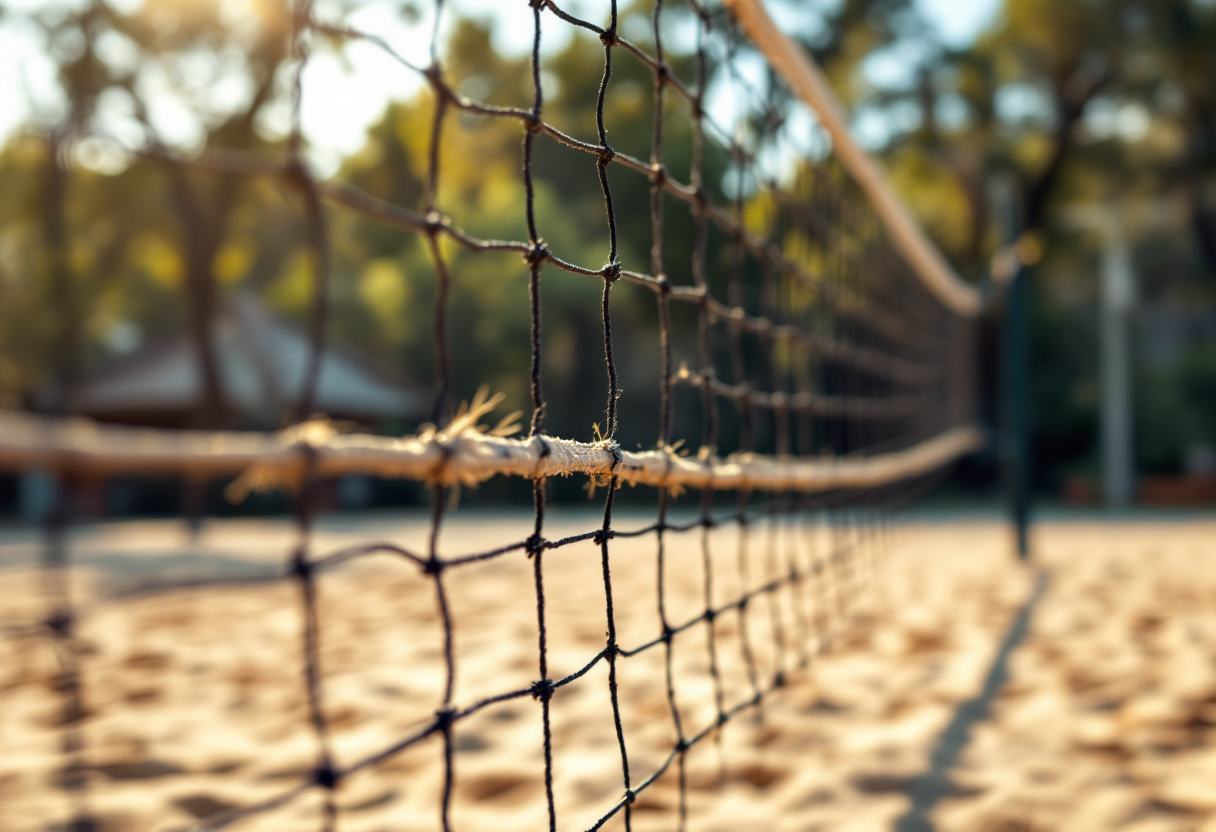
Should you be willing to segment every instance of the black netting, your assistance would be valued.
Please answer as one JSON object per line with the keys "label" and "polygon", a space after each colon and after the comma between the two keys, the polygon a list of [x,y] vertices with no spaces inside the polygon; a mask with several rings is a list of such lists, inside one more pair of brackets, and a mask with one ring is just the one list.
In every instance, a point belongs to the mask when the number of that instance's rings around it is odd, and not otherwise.
{"label": "black netting", "polygon": [[[602,437],[610,449],[621,430],[621,345],[613,340],[613,295],[626,283],[654,295],[657,341],[627,346],[659,366],[659,404],[653,447],[703,460],[746,464],[756,459],[855,459],[911,448],[971,421],[970,324],[935,297],[893,248],[872,208],[823,143],[817,156],[784,142],[791,114],[798,106],[770,69],[759,82],[738,70],[741,50],[755,56],[723,9],[700,0],[654,1],[647,50],[624,38],[615,0],[601,21],[580,19],[549,0],[513,0],[533,21],[531,107],[511,109],[464,98],[447,82],[442,52],[396,58],[428,83],[434,104],[429,123],[414,128],[429,135],[423,192],[417,206],[391,205],[351,185],[314,178],[305,160],[300,121],[301,78],[311,39],[366,40],[392,52],[380,38],[315,18],[311,2],[300,0],[293,9],[290,45],[295,63],[291,138],[281,159],[213,148],[188,161],[153,143],[132,152],[204,175],[271,178],[298,194],[313,271],[309,370],[294,413],[301,422],[311,414],[326,330],[331,275],[326,216],[333,210],[353,211],[420,238],[429,250],[435,283],[432,355],[437,386],[430,420],[441,429],[454,417],[449,292],[459,277],[444,254],[449,242],[474,253],[515,252],[527,262],[531,324],[530,355],[530,440],[547,450],[542,280],[599,280],[606,380]],[[446,485],[433,483],[430,544],[424,552],[378,543],[318,555],[310,541],[317,500],[316,449],[301,445],[303,483],[294,497],[300,537],[288,570],[299,589],[307,703],[317,747],[313,775],[270,800],[206,819],[198,828],[219,829],[273,810],[314,789],[326,795],[319,828],[334,829],[338,818],[333,793],[345,779],[431,737],[441,738],[442,789],[436,797],[443,830],[449,830],[457,759],[452,732],[463,719],[509,700],[535,699],[541,711],[548,827],[557,830],[551,718],[554,694],[604,662],[621,766],[621,794],[603,806],[594,830],[619,813],[628,829],[636,797],[662,776],[679,781],[678,828],[689,815],[686,755],[740,713],[752,709],[829,642],[828,629],[853,604],[887,536],[887,511],[923,492],[933,476],[904,476],[875,487],[801,494],[745,489],[726,507],[705,487],[694,520],[673,520],[671,489],[656,487],[657,518],[644,526],[623,529],[613,523],[619,481],[605,475],[602,525],[563,539],[546,538],[546,479],[533,479],[533,534],[488,551],[458,556],[441,553],[438,542],[449,504]],[[433,583],[443,635],[444,692],[428,723],[364,759],[339,763],[332,750],[318,652],[317,584],[325,568],[386,551],[409,561]],[[471,703],[455,702],[456,659],[446,578],[453,569],[473,569],[497,558],[528,558],[533,566],[538,636],[536,683]],[[516,124],[521,142],[526,240],[484,240],[462,229],[444,210],[445,133],[454,115]],[[562,678],[550,678],[544,562],[548,552],[589,539],[600,547],[607,638],[581,669]],[[537,155],[555,144],[587,155],[586,175],[598,178],[606,217],[605,265],[571,263],[547,244],[535,210]],[[72,797],[76,829],[90,829],[80,728],[84,695],[67,582],[66,526],[74,475],[69,464],[60,471],[59,506],[50,514],[44,562],[55,607],[46,623],[62,660],[64,788]],[[603,47],[603,71],[593,123],[573,136],[545,120],[543,37],[557,26],[593,32]],[[673,739],[669,754],[656,770],[632,769],[617,681],[618,665],[650,650],[663,651]],[[612,573],[614,539],[652,536],[657,550],[659,631],[645,644],[618,643]],[[648,67],[653,80],[653,117],[648,160],[613,149],[605,122],[605,103],[613,94],[613,66],[624,54]],[[677,704],[680,694],[672,658],[683,632],[704,628],[717,717],[706,724],[687,724]],[[692,619],[674,620],[665,605],[665,549],[677,534],[699,538],[705,565],[704,609]],[[723,685],[716,621],[736,616],[749,696],[730,701]],[[674,4],[691,20],[693,76],[681,78],[665,54],[664,16]],[[674,99],[690,113],[691,158],[686,180],[665,166],[665,133]],[[626,211],[631,221],[648,213],[651,239],[649,262],[622,262],[619,226]],[[715,532],[728,524],[739,527],[738,575],[715,575],[708,552]],[[831,547],[814,555],[790,543],[790,531],[819,511],[831,515]],[[746,111],[727,126],[716,122],[705,97],[715,79],[731,86]],[[748,621],[769,615],[774,667],[762,668],[753,653]],[[649,202],[620,204],[612,189],[616,176],[642,177],[649,185]],[[690,259],[671,262],[672,234],[691,232]],[[706,156],[725,159],[723,181],[705,181]],[[58,147],[73,137],[57,133],[52,169],[65,165]]]}

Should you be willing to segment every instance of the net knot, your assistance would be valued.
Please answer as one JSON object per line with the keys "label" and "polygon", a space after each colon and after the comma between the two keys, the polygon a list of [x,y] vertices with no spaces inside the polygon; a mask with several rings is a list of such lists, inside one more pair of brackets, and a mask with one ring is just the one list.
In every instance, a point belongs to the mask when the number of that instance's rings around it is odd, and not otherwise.
{"label": "net knot", "polygon": [[664,643],[670,643],[674,637],[676,631],[668,624],[664,622],[660,639]]}
{"label": "net knot", "polygon": [[441,67],[437,62],[423,69],[422,73],[440,99],[446,101],[452,98],[452,93],[443,80]]}
{"label": "net knot", "polygon": [[435,727],[442,732],[449,733],[451,728],[455,721],[456,712],[455,709],[449,707],[438,709],[435,713]]}
{"label": "net knot", "polygon": [[661,274],[657,276],[657,288],[661,296],[670,296],[672,288],[670,282],[665,274]]}
{"label": "net knot", "polygon": [[596,532],[593,537],[593,542],[597,545],[602,545],[615,537],[615,532],[610,529],[601,529]]}
{"label": "net knot", "polygon": [[530,558],[544,551],[547,547],[547,541],[540,535],[534,534],[525,541],[524,547],[528,557]]}
{"label": "net knot", "polygon": [[536,10],[543,10],[548,4],[549,0],[529,0],[530,7]]}
{"label": "net knot", "polygon": [[530,265],[539,265],[548,257],[549,252],[542,239],[531,243],[524,257],[525,261]]}
{"label": "net knot", "polygon": [[605,30],[600,33],[599,38],[602,44],[607,48],[611,48],[615,46],[619,43],[619,39],[614,27]]}
{"label": "net knot", "polygon": [[634,804],[637,798],[637,792],[631,788],[626,788],[624,795],[624,802],[629,805]]}
{"label": "net knot", "polygon": [[667,179],[667,172],[666,168],[662,163],[655,161],[651,166],[649,177],[652,184],[657,187],[661,187]]}
{"label": "net knot", "polygon": [[673,750],[677,753],[681,753],[689,749],[691,745],[687,739],[682,737],[673,745]]}
{"label": "net knot", "polygon": [[67,611],[57,611],[45,619],[44,624],[55,635],[61,637],[66,637],[70,633],[73,621],[72,617]]}
{"label": "net knot", "polygon": [[296,156],[292,156],[283,163],[282,173],[285,180],[291,184],[297,186],[306,186],[310,180],[311,175],[303,158]]}
{"label": "net knot", "polygon": [[551,699],[555,690],[555,685],[550,679],[543,679],[535,682],[531,685],[530,690],[531,696],[538,701],[547,701]]}
{"label": "net knot", "polygon": [[312,565],[307,558],[304,546],[298,546],[293,554],[290,571],[292,576],[304,580],[310,579],[312,572]]}
{"label": "net knot", "polygon": [[422,570],[425,575],[437,576],[444,570],[444,564],[439,558],[433,557],[426,560],[422,565]]}
{"label": "net knot", "polygon": [[524,120],[525,130],[529,133],[535,135],[541,133],[544,128],[543,120],[535,113],[530,113]]}
{"label": "net knot", "polygon": [[601,167],[605,167],[615,159],[616,154],[614,149],[606,143],[597,149],[598,164]]}
{"label": "net knot", "polygon": [[773,687],[778,688],[785,687],[786,681],[785,671],[781,670],[774,675],[773,682]]}
{"label": "net knot", "polygon": [[425,218],[425,227],[426,233],[433,236],[447,227],[447,220],[442,214],[437,211],[430,211]]}
{"label": "net knot", "polygon": [[622,266],[619,261],[606,264],[601,270],[601,274],[608,282],[614,282],[620,278],[622,274]]}
{"label": "net knot", "polygon": [[711,625],[714,622],[718,614],[718,612],[711,607],[705,609],[703,616],[704,620]]}
{"label": "net knot", "polygon": [[321,765],[316,768],[313,773],[314,783],[322,788],[330,790],[334,789],[337,783],[338,775],[332,766],[328,765]]}

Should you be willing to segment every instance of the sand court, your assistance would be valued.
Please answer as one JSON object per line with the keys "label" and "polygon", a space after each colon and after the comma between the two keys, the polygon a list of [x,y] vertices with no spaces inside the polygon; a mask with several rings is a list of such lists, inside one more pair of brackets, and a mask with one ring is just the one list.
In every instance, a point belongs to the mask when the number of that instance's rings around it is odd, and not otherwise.
{"label": "sand court", "polygon": [[[1210,830],[1216,826],[1216,521],[1167,523],[1046,522],[1035,529],[1036,566],[1027,569],[1011,560],[1007,527],[997,522],[916,523],[851,541],[851,555],[798,586],[768,593],[714,617],[711,654],[701,530],[666,536],[663,604],[668,623],[690,625],[670,637],[671,691],[668,695],[654,535],[612,540],[610,560],[618,642],[629,654],[618,657],[618,696],[632,784],[664,771],[635,797],[630,820],[637,830],[675,829],[680,809],[679,767],[672,759],[677,715],[685,737],[705,734],[688,752],[685,769],[688,827],[697,830]],[[233,521],[211,523],[194,542],[174,523],[125,523],[75,530],[73,542],[85,713],[78,726],[92,810],[106,832],[184,829],[287,793],[311,778],[317,755],[305,688],[299,587],[281,576],[296,535],[290,523]],[[416,565],[386,553],[317,574],[318,668],[335,768],[361,767],[334,792],[340,831],[438,830],[444,754],[437,733],[393,754],[391,748],[432,721],[446,682],[443,630],[433,583]],[[605,593],[599,547],[589,540],[543,553],[549,679],[586,672],[557,688],[551,702],[554,800],[559,829],[586,829],[622,798],[624,783],[605,660],[594,661],[605,644]],[[35,570],[36,535],[10,530],[0,540],[5,585],[0,652],[0,827],[18,832],[59,828],[70,815],[59,780],[63,724],[54,651],[39,622],[46,604]],[[531,687],[539,677],[535,564],[523,551],[446,571],[457,709]],[[518,694],[481,708],[455,724],[452,826],[464,830],[533,830],[547,828],[540,702]],[[719,606],[857,533],[828,526],[754,528],[742,559],[736,532],[717,528],[710,537],[711,605]],[[311,544],[316,555],[353,542],[384,540],[425,552],[425,518],[370,517],[322,522]],[[473,552],[530,535],[530,517],[488,513],[448,525],[440,542],[445,554]],[[253,830],[317,830],[321,797],[315,787],[230,827]],[[555,513],[545,530],[550,538],[595,528],[594,515]],[[745,704],[781,670],[788,682],[752,710]],[[745,708],[715,733],[717,712]],[[643,526],[648,518],[625,515],[613,527]],[[625,829],[622,811],[604,829]]]}

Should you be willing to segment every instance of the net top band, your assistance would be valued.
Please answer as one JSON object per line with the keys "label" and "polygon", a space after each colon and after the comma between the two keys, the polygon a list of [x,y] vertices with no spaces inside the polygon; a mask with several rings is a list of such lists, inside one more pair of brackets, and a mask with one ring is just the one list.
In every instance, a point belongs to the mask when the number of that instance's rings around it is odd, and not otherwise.
{"label": "net top band", "polygon": [[762,0],[724,0],[742,29],[803,102],[815,112],[821,125],[831,138],[836,156],[866,194],[902,256],[920,279],[942,303],[958,314],[972,319],[979,314],[982,304],[979,292],[960,278],[928,239],[893,190],[875,162],[851,137],[843,108],[823,73],[808,54],[779,28],[769,15]]}

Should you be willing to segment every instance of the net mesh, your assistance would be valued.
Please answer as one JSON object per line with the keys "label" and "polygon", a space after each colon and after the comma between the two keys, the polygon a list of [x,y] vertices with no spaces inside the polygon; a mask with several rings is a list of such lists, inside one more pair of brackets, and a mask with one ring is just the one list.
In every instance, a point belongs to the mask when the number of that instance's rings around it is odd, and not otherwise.
{"label": "net mesh", "polygon": [[[541,713],[544,789],[549,829],[568,826],[558,815],[551,715],[555,693],[604,665],[621,774],[619,795],[598,809],[592,830],[619,816],[630,829],[635,801],[661,777],[678,781],[678,829],[690,815],[686,756],[742,713],[752,710],[830,642],[833,623],[844,618],[889,537],[886,515],[930,486],[944,465],[974,445],[970,321],[937,298],[898,253],[868,201],[820,138],[812,147],[788,137],[798,105],[773,71],[749,72],[758,62],[727,10],[712,2],[655,0],[644,46],[622,37],[622,14],[613,0],[591,21],[546,0],[519,0],[516,13],[532,16],[531,106],[512,108],[467,99],[449,84],[438,43],[428,56],[399,55],[380,37],[318,18],[308,0],[291,9],[292,128],[281,158],[210,148],[188,160],[153,142],[131,152],[140,157],[217,176],[259,177],[282,182],[298,195],[313,270],[309,360],[294,412],[302,424],[313,412],[325,340],[331,278],[327,214],[346,209],[418,237],[429,251],[435,285],[432,351],[436,384],[430,427],[406,441],[336,435],[314,424],[276,436],[154,434],[8,415],[3,457],[12,465],[52,467],[59,477],[58,499],[48,518],[43,564],[54,607],[45,623],[60,656],[65,791],[71,799],[74,830],[92,829],[83,727],[87,694],[67,577],[71,494],[80,471],[240,472],[249,485],[292,485],[299,535],[287,571],[297,586],[302,620],[303,680],[316,753],[311,776],[270,799],[206,817],[196,828],[220,829],[276,810],[313,791],[323,795],[318,829],[336,828],[335,791],[352,776],[437,737],[442,778],[435,800],[442,829],[450,830],[459,756],[453,734],[462,721],[509,701],[534,699]],[[318,580],[328,567],[387,552],[408,561],[433,585],[442,635],[443,692],[426,724],[358,760],[339,760],[333,749],[319,650]],[[306,162],[300,115],[309,46],[318,38],[372,42],[424,79],[433,101],[427,124],[425,184],[417,206],[393,205],[349,184],[315,178]],[[527,263],[531,335],[527,368],[531,409],[526,439],[506,439],[477,428],[486,402],[455,412],[450,297],[455,273],[449,243],[480,257],[514,253]],[[535,683],[468,702],[456,701],[458,665],[447,583],[453,570],[472,570],[504,558],[527,558],[532,566],[538,638]],[[606,384],[600,435],[562,440],[546,433],[542,276],[547,280],[599,280]],[[455,116],[514,124],[522,146],[524,240],[482,240],[445,212],[445,152]],[[379,542],[319,553],[312,541],[321,477],[354,471],[411,477],[430,485],[430,543],[421,551]],[[606,632],[603,647],[571,674],[551,677],[544,563],[550,552],[588,540],[600,548]],[[606,224],[605,265],[572,263],[548,245],[536,211],[537,156],[555,143],[586,155],[586,175],[599,180]],[[529,537],[463,556],[440,551],[451,487],[501,474],[531,479],[534,521]],[[651,448],[632,454],[621,448],[622,347],[613,338],[613,296],[627,285],[654,296],[656,342],[628,348],[658,367],[658,418]],[[593,122],[578,136],[546,122],[543,39],[557,27],[577,27],[598,37],[604,57]],[[662,654],[672,742],[658,768],[632,767],[617,679],[621,664],[651,650]],[[659,631],[641,644],[619,641],[612,566],[614,541],[630,537],[654,539]],[[647,67],[654,86],[650,156],[642,160],[612,148],[604,118],[615,66],[625,55]],[[548,478],[573,472],[588,474],[604,496],[601,524],[558,540],[546,536]],[[675,619],[665,603],[666,552],[675,536],[692,536],[704,554],[704,609],[692,618]],[[704,632],[715,714],[693,725],[682,711],[673,658],[685,632]],[[625,481],[652,487],[658,514],[651,523],[621,529],[613,509]],[[727,617],[737,626],[747,695],[730,699],[716,635]],[[673,99],[687,109],[691,160],[684,180],[664,164]],[[690,20],[692,76],[680,78],[668,56],[664,19],[676,6]],[[620,223],[648,214],[651,242],[648,263],[622,261]],[[736,526],[740,576],[715,575],[709,555],[715,533]],[[614,202],[616,176],[642,177],[649,185],[646,204]],[[724,125],[707,98],[717,78],[734,90],[735,110]],[[773,661],[758,662],[747,623],[765,614]],[[690,259],[672,263],[673,215],[691,232]],[[676,517],[671,502],[689,487],[698,495],[692,517]],[[64,177],[60,147],[76,138],[66,130],[53,136],[52,168]],[[706,157],[714,152],[727,159],[721,181],[706,180]],[[831,517],[829,546],[816,544],[815,515]],[[51,179],[47,204],[62,199]],[[735,495],[725,508],[715,493]]]}

